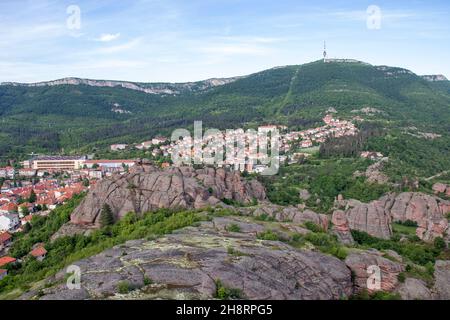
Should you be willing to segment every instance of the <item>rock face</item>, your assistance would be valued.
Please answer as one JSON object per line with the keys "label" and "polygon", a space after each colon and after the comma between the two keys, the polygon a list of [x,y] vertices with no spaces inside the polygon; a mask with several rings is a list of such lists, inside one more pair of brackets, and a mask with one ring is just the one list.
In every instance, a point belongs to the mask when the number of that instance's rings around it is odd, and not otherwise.
{"label": "rock face", "polygon": [[406,278],[404,283],[400,284],[396,291],[400,294],[402,300],[433,300],[433,295],[430,289],[426,285],[424,281],[418,279],[410,278]]}
{"label": "rock face", "polygon": [[417,222],[418,226],[416,232],[418,237],[425,241],[431,242],[437,237],[443,237],[448,229],[448,222],[446,215],[450,210],[450,202],[437,197],[421,193],[405,192],[397,195],[393,193],[388,194],[377,200],[365,204],[355,200],[341,200],[336,201],[336,207],[344,210],[350,229],[364,231],[371,235],[379,238],[388,239],[392,234],[391,223],[395,221],[404,221],[409,220]]}
{"label": "rock face", "polygon": [[[390,291],[394,290],[398,283],[398,276],[400,272],[404,271],[404,268],[402,264],[395,262],[383,257],[381,253],[375,250],[370,251],[356,252],[348,255],[345,260],[346,265],[351,269],[354,275],[355,293],[367,288],[369,293],[380,290],[386,291]],[[380,288],[370,287],[368,288],[367,282],[373,271],[369,267],[374,266],[379,268],[381,277]]]}
{"label": "rock face", "polygon": [[107,202],[118,220],[130,211],[141,213],[161,208],[200,208],[218,204],[224,198],[247,204],[255,200],[264,200],[266,196],[263,186],[255,180],[249,181],[242,179],[238,172],[229,172],[222,169],[207,168],[196,170],[190,167],[170,168],[164,170],[148,165],[142,165],[135,168],[129,173],[121,176],[117,175],[99,182],[89,193],[79,206],[74,211],[71,217],[71,222],[75,224],[89,225],[93,224],[98,225],[102,206]]}
{"label": "rock face", "polygon": [[444,183],[436,183],[432,186],[432,190],[433,190],[435,194],[444,194],[448,196],[450,196],[450,185],[442,184]]}
{"label": "rock face", "polygon": [[[73,263],[81,268],[81,290],[68,290],[65,284],[64,271],[58,273],[52,281],[55,285],[44,289],[39,293],[30,292],[22,298],[30,299],[36,297],[43,299],[153,299],[157,298],[170,299],[214,299],[218,279],[225,287],[237,289],[241,292],[241,297],[249,299],[337,299],[350,296],[352,292],[351,273],[344,263],[337,258],[313,251],[295,249],[284,243],[276,241],[256,241],[255,232],[259,232],[260,227],[249,221],[237,221],[238,217],[216,218],[197,227],[189,227],[153,241],[141,240],[129,241],[95,256]],[[122,282],[127,282],[130,287],[137,289],[126,295],[118,295],[118,285]],[[241,232],[228,232],[225,225],[239,224]],[[151,279],[152,284],[144,284],[144,279]]]}
{"label": "rock face", "polygon": [[409,220],[417,222],[418,226],[416,233],[418,237],[425,241],[432,241],[437,237],[442,237],[448,228],[448,221],[445,215],[450,211],[450,201],[446,201],[439,198],[421,193],[402,193],[389,201],[387,206],[390,210],[390,212],[394,221],[404,221]]}
{"label": "rock face", "polygon": [[348,221],[345,212],[341,210],[336,210],[333,212],[332,219],[332,232],[337,236],[339,241],[344,244],[347,245],[352,245],[354,244],[354,240],[352,236]]}
{"label": "rock face", "polygon": [[[345,214],[349,228],[353,230],[357,230],[366,232],[372,236],[384,239],[388,239],[392,236],[391,219],[390,214],[384,209],[385,205],[385,200],[379,199],[381,200],[376,200],[369,203],[364,203],[354,200],[347,200],[339,201],[338,207],[345,209]],[[342,216],[340,220],[345,220]]]}
{"label": "rock face", "polygon": [[435,280],[435,284],[434,288],[437,294],[439,299],[444,300],[450,300],[450,261],[438,260],[435,264],[435,270],[434,274]]}

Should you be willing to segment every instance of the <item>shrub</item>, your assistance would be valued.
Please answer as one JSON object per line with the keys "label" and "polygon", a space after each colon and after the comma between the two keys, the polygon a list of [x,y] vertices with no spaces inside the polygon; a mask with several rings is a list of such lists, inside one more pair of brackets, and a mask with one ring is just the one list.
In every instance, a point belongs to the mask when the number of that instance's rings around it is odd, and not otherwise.
{"label": "shrub", "polygon": [[144,284],[145,286],[149,285],[153,283],[152,279],[146,276],[144,278]]}
{"label": "shrub", "polygon": [[275,221],[275,219],[267,214],[266,213],[262,213],[261,215],[255,217],[255,220],[262,221]]}
{"label": "shrub", "polygon": [[258,234],[257,237],[258,239],[265,240],[277,241],[280,240],[279,236],[271,230],[267,230],[263,232]]}
{"label": "shrub", "polygon": [[306,221],[305,223],[304,221],[304,226],[309,230],[315,233],[320,233],[324,232],[323,228],[320,226],[310,221]]}
{"label": "shrub", "polygon": [[131,288],[130,283],[127,281],[123,281],[119,282],[117,287],[118,293],[122,294],[126,294],[130,292]]}
{"label": "shrub", "polygon": [[226,228],[227,231],[232,232],[240,232],[241,230],[240,226],[236,224],[233,223],[233,224],[228,225]]}
{"label": "shrub", "polygon": [[439,250],[442,250],[446,248],[446,244],[445,240],[441,237],[436,237],[434,240],[434,247]]}
{"label": "shrub", "polygon": [[224,286],[220,280],[216,280],[216,287],[215,298],[222,300],[239,299],[243,297],[242,293],[240,289],[230,288]]}

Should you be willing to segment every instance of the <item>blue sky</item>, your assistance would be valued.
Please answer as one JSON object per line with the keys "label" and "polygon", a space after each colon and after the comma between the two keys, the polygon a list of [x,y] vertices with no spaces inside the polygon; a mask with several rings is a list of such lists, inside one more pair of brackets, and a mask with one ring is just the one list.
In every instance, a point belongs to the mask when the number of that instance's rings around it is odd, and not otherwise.
{"label": "blue sky", "polygon": [[[448,1],[382,0],[359,1],[243,0],[111,0],[82,1],[41,0],[0,0],[0,81],[36,82],[74,76],[86,78],[123,80],[149,82],[178,82],[248,74],[276,66],[304,63],[320,59],[322,52],[325,39],[330,57],[359,59],[373,64],[405,67],[418,74],[443,74],[450,78],[450,5]],[[67,20],[74,16],[66,10],[71,5],[79,6],[81,15],[80,29],[68,27]],[[372,5],[378,6],[382,13],[373,18],[380,22],[379,28],[369,28],[366,21],[372,17],[366,10]]]}

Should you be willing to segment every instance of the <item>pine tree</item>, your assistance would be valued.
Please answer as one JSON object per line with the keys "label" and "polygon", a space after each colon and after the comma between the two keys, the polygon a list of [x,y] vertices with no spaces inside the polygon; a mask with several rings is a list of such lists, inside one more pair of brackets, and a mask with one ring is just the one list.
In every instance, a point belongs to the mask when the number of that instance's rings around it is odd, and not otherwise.
{"label": "pine tree", "polygon": [[100,217],[100,221],[101,227],[105,227],[114,224],[114,219],[113,214],[111,208],[108,204],[105,203],[102,208],[101,214]]}
{"label": "pine tree", "polygon": [[31,191],[28,201],[30,203],[35,203],[37,199],[36,192],[35,194],[34,190],[31,190]]}

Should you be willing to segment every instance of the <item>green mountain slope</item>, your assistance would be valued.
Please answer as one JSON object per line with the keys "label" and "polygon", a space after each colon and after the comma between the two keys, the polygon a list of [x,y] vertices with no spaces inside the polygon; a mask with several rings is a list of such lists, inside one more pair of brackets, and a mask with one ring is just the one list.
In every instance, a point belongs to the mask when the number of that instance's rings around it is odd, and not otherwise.
{"label": "green mountain slope", "polygon": [[[225,128],[254,125],[267,122],[285,124],[296,127],[307,126],[319,121],[329,107],[334,107],[343,118],[362,114],[366,118],[379,120],[392,127],[414,126],[423,131],[448,135],[450,119],[450,93],[448,81],[429,82],[407,70],[392,67],[372,66],[364,63],[318,62],[308,64],[275,68],[240,78],[218,86],[211,86],[203,90],[181,90],[177,95],[152,94],[120,87],[100,87],[83,84],[30,87],[18,85],[0,85],[0,156],[4,159],[32,152],[46,152],[75,151],[80,148],[103,147],[115,142],[133,143],[157,134],[168,134],[175,128],[192,126],[194,120],[203,120],[204,126]],[[360,113],[363,108],[376,108],[375,114],[370,116]],[[150,84],[139,84],[143,87],[156,88]]]}

